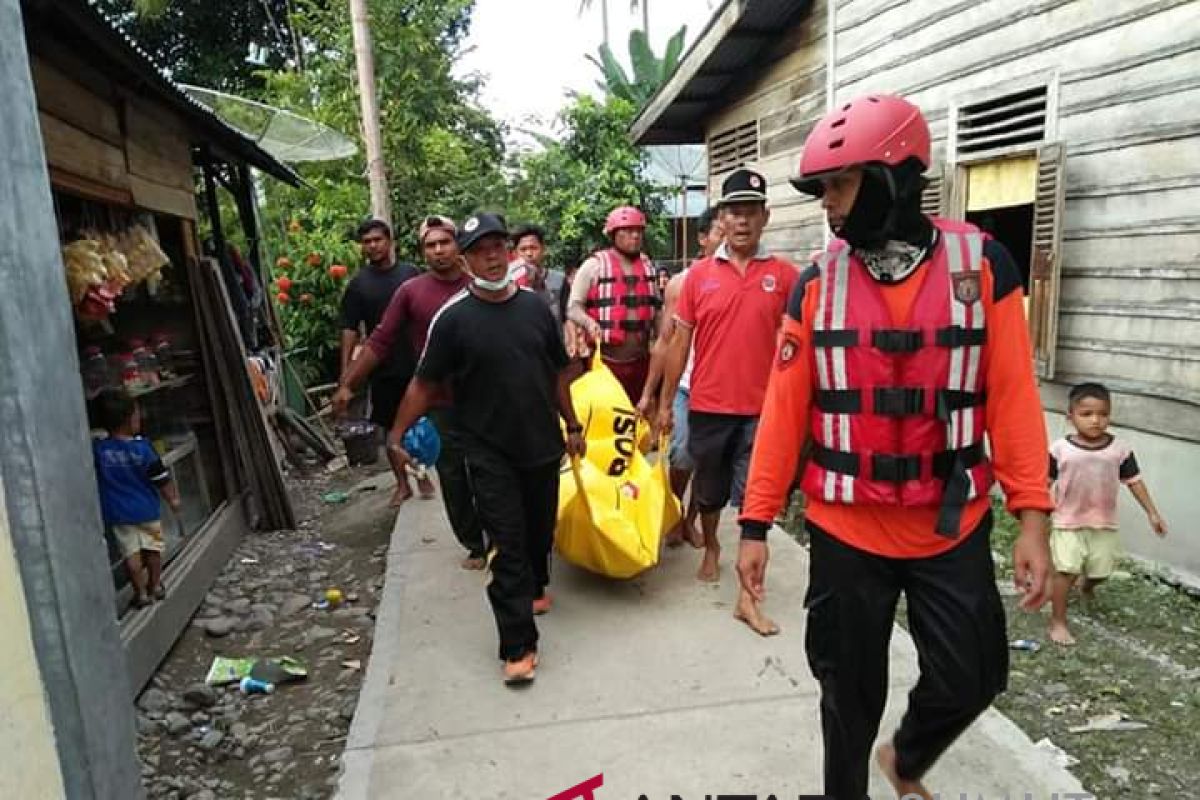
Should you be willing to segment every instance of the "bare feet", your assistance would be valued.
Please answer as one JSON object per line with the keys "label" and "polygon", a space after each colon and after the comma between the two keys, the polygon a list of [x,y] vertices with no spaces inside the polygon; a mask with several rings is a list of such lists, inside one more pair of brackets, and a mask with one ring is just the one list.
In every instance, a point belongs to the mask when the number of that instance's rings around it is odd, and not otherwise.
{"label": "bare feet", "polygon": [[902,800],[911,800],[911,798],[922,798],[922,800],[933,800],[933,795],[925,788],[921,782],[903,779],[898,775],[896,766],[897,758],[894,746],[889,743],[880,746],[877,751],[877,762],[885,777]]}
{"label": "bare feet", "polygon": [[397,485],[390,502],[391,508],[398,508],[403,505],[406,501],[412,497],[413,493],[411,488],[406,481]]}
{"label": "bare feet", "polygon": [[486,566],[486,559],[483,557],[469,556],[461,562],[461,567],[466,570],[475,570],[473,571],[483,570]]}
{"label": "bare feet", "polygon": [[715,583],[719,581],[720,573],[720,567],[719,563],[720,549],[709,549],[706,550],[700,567],[697,574],[697,579],[703,582]]}
{"label": "bare feet", "polygon": [[1048,635],[1050,639],[1058,644],[1065,646],[1071,646],[1076,644],[1076,641],[1070,632],[1065,622],[1060,622],[1052,619],[1048,627]]}
{"label": "bare feet", "polygon": [[764,614],[748,593],[743,590],[739,592],[739,597],[733,614],[734,618],[744,623],[753,631],[764,637],[776,635],[780,632],[779,626]]}
{"label": "bare feet", "polygon": [[694,524],[694,521],[685,518],[683,525],[684,525],[685,537],[694,549],[702,549],[704,545],[703,531]]}
{"label": "bare feet", "polygon": [[428,475],[423,475],[417,478],[418,489],[421,499],[427,500],[436,497],[436,489],[431,479]]}
{"label": "bare feet", "polygon": [[670,530],[667,534],[664,539],[666,546],[673,549],[680,547],[684,542],[683,521]]}

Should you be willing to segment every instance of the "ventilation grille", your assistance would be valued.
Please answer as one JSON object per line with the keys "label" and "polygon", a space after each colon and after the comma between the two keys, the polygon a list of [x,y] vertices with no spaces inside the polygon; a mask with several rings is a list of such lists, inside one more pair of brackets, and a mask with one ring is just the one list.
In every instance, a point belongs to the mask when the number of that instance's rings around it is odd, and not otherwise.
{"label": "ventilation grille", "polygon": [[926,175],[927,184],[921,195],[921,210],[924,215],[932,217],[942,216],[942,194],[944,181],[940,173]]}
{"label": "ventilation grille", "polygon": [[963,107],[958,110],[956,151],[959,156],[971,156],[986,152],[1029,146],[1036,146],[1044,140],[1046,131],[1048,93],[1045,85]]}
{"label": "ventilation grille", "polygon": [[709,142],[709,175],[717,175],[757,161],[759,156],[758,121],[754,120],[720,133],[712,137]]}

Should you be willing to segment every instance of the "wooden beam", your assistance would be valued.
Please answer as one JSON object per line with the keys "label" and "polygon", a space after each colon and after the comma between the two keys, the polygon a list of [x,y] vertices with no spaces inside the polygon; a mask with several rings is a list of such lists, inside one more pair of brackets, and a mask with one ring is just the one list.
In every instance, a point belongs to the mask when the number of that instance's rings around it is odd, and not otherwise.
{"label": "wooden beam", "polygon": [[134,204],[145,209],[161,212],[182,218],[194,220],[198,216],[194,193],[189,189],[182,189],[161,184],[135,175],[130,175],[130,188]]}
{"label": "wooden beam", "polygon": [[124,146],[118,110],[111,97],[99,94],[73,79],[43,59],[34,57],[30,62],[39,109],[117,147]]}
{"label": "wooden beam", "polygon": [[[730,0],[688,51],[673,74],[641,111],[630,127],[630,137],[636,144],[646,144],[643,140],[686,86],[699,74],[702,67],[745,13],[749,4],[748,0]],[[702,132],[694,141],[703,141]]]}
{"label": "wooden beam", "polygon": [[124,153],[120,148],[81,130],[46,112],[38,112],[46,158],[49,165],[63,171],[112,188],[129,190],[129,180]]}
{"label": "wooden beam", "polygon": [[51,184],[53,188],[83,198],[113,205],[128,206],[133,206],[132,194],[129,190],[115,188],[65,171],[59,168],[51,166],[48,170]]}

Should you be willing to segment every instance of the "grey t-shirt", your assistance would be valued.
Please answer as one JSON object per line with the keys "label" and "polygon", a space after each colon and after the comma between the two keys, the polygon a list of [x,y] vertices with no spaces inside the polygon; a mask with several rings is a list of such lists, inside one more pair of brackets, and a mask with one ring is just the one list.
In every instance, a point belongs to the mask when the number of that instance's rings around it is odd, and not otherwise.
{"label": "grey t-shirt", "polygon": [[566,289],[566,280],[565,273],[559,270],[547,269],[542,287],[534,284],[534,267],[522,261],[517,261],[511,268],[511,273],[514,281],[538,295],[546,302],[557,322],[561,324],[566,304],[564,297]]}

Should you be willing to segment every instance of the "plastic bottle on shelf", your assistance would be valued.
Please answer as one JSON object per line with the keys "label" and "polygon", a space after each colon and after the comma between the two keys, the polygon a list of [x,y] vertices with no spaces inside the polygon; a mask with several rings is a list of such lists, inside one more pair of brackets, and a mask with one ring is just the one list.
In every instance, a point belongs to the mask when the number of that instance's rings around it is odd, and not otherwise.
{"label": "plastic bottle on shelf", "polygon": [[108,362],[100,347],[96,346],[89,346],[84,351],[82,362],[82,374],[86,396],[92,397],[109,385],[110,377]]}
{"label": "plastic bottle on shelf", "polygon": [[146,388],[137,360],[132,352],[125,352],[120,354],[118,361],[121,386],[130,392],[142,390]]}
{"label": "plastic bottle on shelf", "polygon": [[169,335],[163,331],[158,331],[151,338],[151,349],[158,362],[159,375],[165,380],[176,377],[173,360],[173,353]]}
{"label": "plastic bottle on shelf", "polygon": [[159,367],[157,359],[153,352],[148,348],[142,339],[134,339],[130,342],[133,356],[136,361],[138,369],[141,375],[143,385],[148,388],[156,386],[160,383]]}

